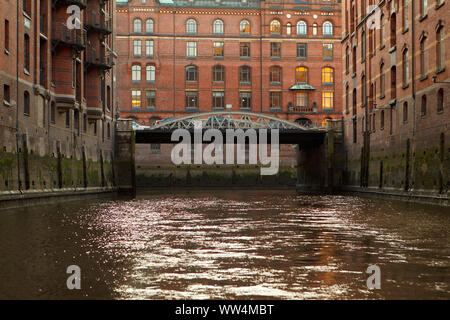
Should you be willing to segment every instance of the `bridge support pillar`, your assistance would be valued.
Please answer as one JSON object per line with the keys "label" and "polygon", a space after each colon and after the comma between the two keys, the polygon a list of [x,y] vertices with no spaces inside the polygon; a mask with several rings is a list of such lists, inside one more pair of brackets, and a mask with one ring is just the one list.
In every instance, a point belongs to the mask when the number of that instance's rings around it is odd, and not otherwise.
{"label": "bridge support pillar", "polygon": [[298,180],[297,185],[297,190],[301,192],[332,192],[334,188],[334,157],[335,149],[334,132],[330,131],[326,135],[322,144],[314,146],[299,146],[297,156],[298,165],[297,168],[297,176]]}
{"label": "bridge support pillar", "polygon": [[126,193],[134,195],[136,194],[135,158],[135,134],[132,127],[132,120],[118,120],[116,124],[115,149],[115,167],[117,180],[117,184],[120,193]]}

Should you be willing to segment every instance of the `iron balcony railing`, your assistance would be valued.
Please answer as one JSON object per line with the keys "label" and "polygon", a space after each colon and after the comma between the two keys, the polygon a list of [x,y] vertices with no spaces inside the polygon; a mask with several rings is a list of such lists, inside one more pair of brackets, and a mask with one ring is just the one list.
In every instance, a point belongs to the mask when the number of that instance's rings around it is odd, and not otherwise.
{"label": "iron balcony railing", "polygon": [[88,48],[86,52],[86,63],[91,66],[96,66],[101,68],[108,69],[112,68],[112,67],[114,63],[112,54],[108,53],[103,53],[98,51],[93,48]]}
{"label": "iron balcony railing", "polygon": [[52,40],[71,46],[82,48],[86,47],[86,32],[83,28],[79,29],[69,29],[65,23],[65,21],[60,20],[56,20],[53,25],[52,32]]}
{"label": "iron balcony railing", "polygon": [[289,107],[289,109],[290,112],[299,113],[312,113],[317,112],[317,107],[311,106],[293,106]]}
{"label": "iron balcony railing", "polygon": [[85,27],[105,32],[106,33],[111,33],[112,31],[112,20],[110,16],[107,16],[98,12],[92,11],[86,13],[86,16]]}

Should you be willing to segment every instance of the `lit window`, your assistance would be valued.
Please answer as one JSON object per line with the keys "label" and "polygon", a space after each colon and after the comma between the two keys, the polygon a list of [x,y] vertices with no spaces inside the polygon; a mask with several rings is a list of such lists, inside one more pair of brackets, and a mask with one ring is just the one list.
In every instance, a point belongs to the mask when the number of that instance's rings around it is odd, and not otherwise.
{"label": "lit window", "polygon": [[333,109],[334,105],[333,92],[329,91],[325,91],[323,92],[322,93],[322,109]]}
{"label": "lit window", "polygon": [[213,45],[213,56],[216,57],[223,57],[224,55],[224,42],[214,42]]}
{"label": "lit window", "polygon": [[323,44],[323,59],[328,60],[334,59],[333,58],[333,44]]}
{"label": "lit window", "polygon": [[322,69],[322,83],[325,84],[330,84],[334,82],[334,81],[333,69],[329,67],[326,67]]}
{"label": "lit window", "polygon": [[270,33],[276,34],[280,34],[281,32],[281,26],[279,21],[277,20],[273,20],[270,24]]}
{"label": "lit window", "polygon": [[132,93],[132,108],[141,108],[141,91],[135,90],[133,90]]}
{"label": "lit window", "polygon": [[251,31],[251,29],[249,21],[245,20],[244,20],[240,22],[240,33],[245,34],[249,34]]}
{"label": "lit window", "polygon": [[297,67],[296,70],[296,82],[301,83],[307,83],[308,81],[308,69],[305,67]]}

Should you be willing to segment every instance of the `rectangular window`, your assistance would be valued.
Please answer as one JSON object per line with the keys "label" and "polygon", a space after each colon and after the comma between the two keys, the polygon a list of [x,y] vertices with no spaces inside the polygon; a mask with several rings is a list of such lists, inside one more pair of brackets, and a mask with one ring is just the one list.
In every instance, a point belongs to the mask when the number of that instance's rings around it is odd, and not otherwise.
{"label": "rectangular window", "polygon": [[5,39],[4,37],[5,44],[4,42],[5,48],[8,52],[9,50],[9,21],[5,19]]}
{"label": "rectangular window", "polygon": [[148,91],[146,91],[146,108],[156,108],[156,91],[152,90]]}
{"label": "rectangular window", "polygon": [[140,109],[141,107],[141,91],[137,90],[132,90],[132,108],[136,108]]}
{"label": "rectangular window", "polygon": [[66,128],[69,128],[70,126],[70,110],[68,110],[67,112],[66,110],[65,117],[65,124]]}
{"label": "rectangular window", "polygon": [[197,57],[197,43],[195,42],[186,42],[186,53],[187,57]]}
{"label": "rectangular window", "polygon": [[251,92],[240,92],[240,108],[243,109],[250,109],[251,107]]}
{"label": "rectangular window", "polygon": [[30,69],[30,38],[26,33],[24,36],[24,70],[25,68],[28,72]]}
{"label": "rectangular window", "polygon": [[152,143],[153,144],[150,144],[151,153],[155,154],[160,153],[160,144],[156,144]]}
{"label": "rectangular window", "polygon": [[223,57],[224,55],[224,42],[214,42],[213,47],[213,56],[216,57]]}
{"label": "rectangular window", "polygon": [[240,43],[240,57],[250,57],[250,43]]}
{"label": "rectangular window", "polygon": [[299,107],[307,107],[308,105],[308,94],[303,92],[296,94],[296,106]]}
{"label": "rectangular window", "polygon": [[139,57],[141,56],[142,48],[141,49],[142,43],[141,45],[141,40],[134,40],[133,43],[133,47],[134,57]]}
{"label": "rectangular window", "polygon": [[297,58],[304,59],[308,58],[307,57],[307,44],[305,43],[297,43]]}
{"label": "rectangular window", "polygon": [[322,93],[322,109],[333,109],[334,105],[333,92],[327,91],[326,91]]}
{"label": "rectangular window", "polygon": [[326,60],[332,60],[333,58],[333,44],[323,44],[323,59]]}
{"label": "rectangular window", "polygon": [[154,41],[152,40],[146,40],[146,57],[153,57],[154,53]]}
{"label": "rectangular window", "polygon": [[186,108],[198,108],[198,92],[196,91],[186,91],[185,95],[186,99]]}
{"label": "rectangular window", "polygon": [[271,58],[281,58],[281,43],[277,42],[272,42],[270,43],[271,49]]}
{"label": "rectangular window", "polygon": [[224,92],[214,92],[212,93],[213,101],[213,107],[216,109],[222,109],[225,107]]}
{"label": "rectangular window", "polygon": [[9,106],[10,102],[10,86],[6,84],[4,84],[4,102],[6,102]]}
{"label": "rectangular window", "polygon": [[280,109],[281,107],[281,92],[270,92],[269,96],[270,100],[270,108],[273,109]]}

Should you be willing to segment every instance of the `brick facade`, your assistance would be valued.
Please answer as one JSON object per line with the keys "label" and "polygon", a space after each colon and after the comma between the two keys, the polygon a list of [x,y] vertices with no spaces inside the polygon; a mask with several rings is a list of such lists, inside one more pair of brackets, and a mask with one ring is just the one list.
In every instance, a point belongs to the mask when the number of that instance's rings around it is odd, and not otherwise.
{"label": "brick facade", "polygon": [[[343,89],[344,125],[347,173],[344,180],[349,185],[395,190],[447,193],[450,185],[450,154],[449,149],[450,97],[449,72],[450,42],[448,38],[448,23],[446,15],[449,11],[449,2],[437,0],[427,1],[427,8],[422,8],[423,1],[388,0],[380,1],[352,1],[348,0],[343,2],[343,57],[344,85]],[[368,15],[363,3],[380,7]],[[373,28],[369,26],[371,21],[375,21]]]}
{"label": "brick facade", "polygon": [[[113,18],[115,1],[86,1],[24,0],[18,1],[0,0],[0,37],[2,49],[0,53],[0,140],[2,151],[2,166],[0,190],[47,189],[66,187],[94,186],[112,184],[112,180],[104,179],[103,175],[111,176],[110,166],[113,155],[114,117],[115,109],[112,61],[113,39]],[[67,11],[69,5],[77,5],[81,12],[79,29],[68,29],[70,15]],[[58,179],[56,165],[68,171]],[[81,168],[81,159],[84,159],[84,177],[75,167]],[[64,160],[56,164],[58,156]],[[100,174],[101,161],[105,161]]]}
{"label": "brick facade", "polygon": [[[321,126],[324,119],[341,117],[341,85],[342,81],[340,37],[341,33],[340,6],[339,1],[327,1],[326,5],[321,3],[303,4],[299,1],[282,1],[270,3],[252,0],[246,1],[161,1],[151,0],[147,1],[134,0],[118,2],[116,10],[117,22],[118,81],[119,103],[122,117],[135,119],[142,124],[147,124],[156,119],[182,116],[192,112],[219,110],[246,110],[271,114],[292,121],[303,119]],[[193,82],[185,79],[187,66],[196,66],[197,76]],[[332,80],[322,83],[321,72],[326,66],[332,69]],[[240,81],[240,69],[243,65],[249,67],[250,72],[249,81]],[[296,79],[296,67],[308,67],[307,79]],[[187,57],[187,42],[193,42],[196,46],[196,57]],[[214,43],[223,43],[223,57],[214,57]],[[213,67],[221,65],[224,70],[224,77],[213,78]],[[307,48],[305,58],[297,56],[297,44],[305,44]],[[324,43],[334,46],[331,58],[324,57]],[[324,108],[322,101],[324,91],[329,95],[330,108]],[[140,92],[141,102],[132,101],[132,91]],[[296,96],[299,92],[307,94],[305,101],[297,103]],[[153,41],[153,51],[146,55],[146,41]],[[302,28],[296,26],[300,20],[306,23],[306,34],[301,34]],[[245,95],[249,95],[251,100],[249,106],[240,104]],[[250,51],[249,57],[242,56],[241,51],[248,44]],[[190,18],[196,24],[196,30],[187,30]],[[155,76],[147,75],[147,66],[155,67]],[[293,90],[298,82],[305,82],[304,90]],[[188,106],[186,95],[193,95],[194,103]],[[140,21],[143,29],[134,29],[134,21]],[[246,19],[250,26],[249,33],[241,23]],[[141,49],[134,52],[135,41],[140,41]],[[133,66],[137,66],[135,80],[131,80]],[[272,21],[277,21],[281,27],[271,26]],[[155,95],[155,99],[146,99],[148,95]],[[271,80],[270,75],[272,66],[274,72]],[[147,30],[147,22],[153,25]],[[329,34],[323,34],[324,27]],[[214,104],[213,94],[218,102]],[[279,57],[275,57],[279,49]]]}

